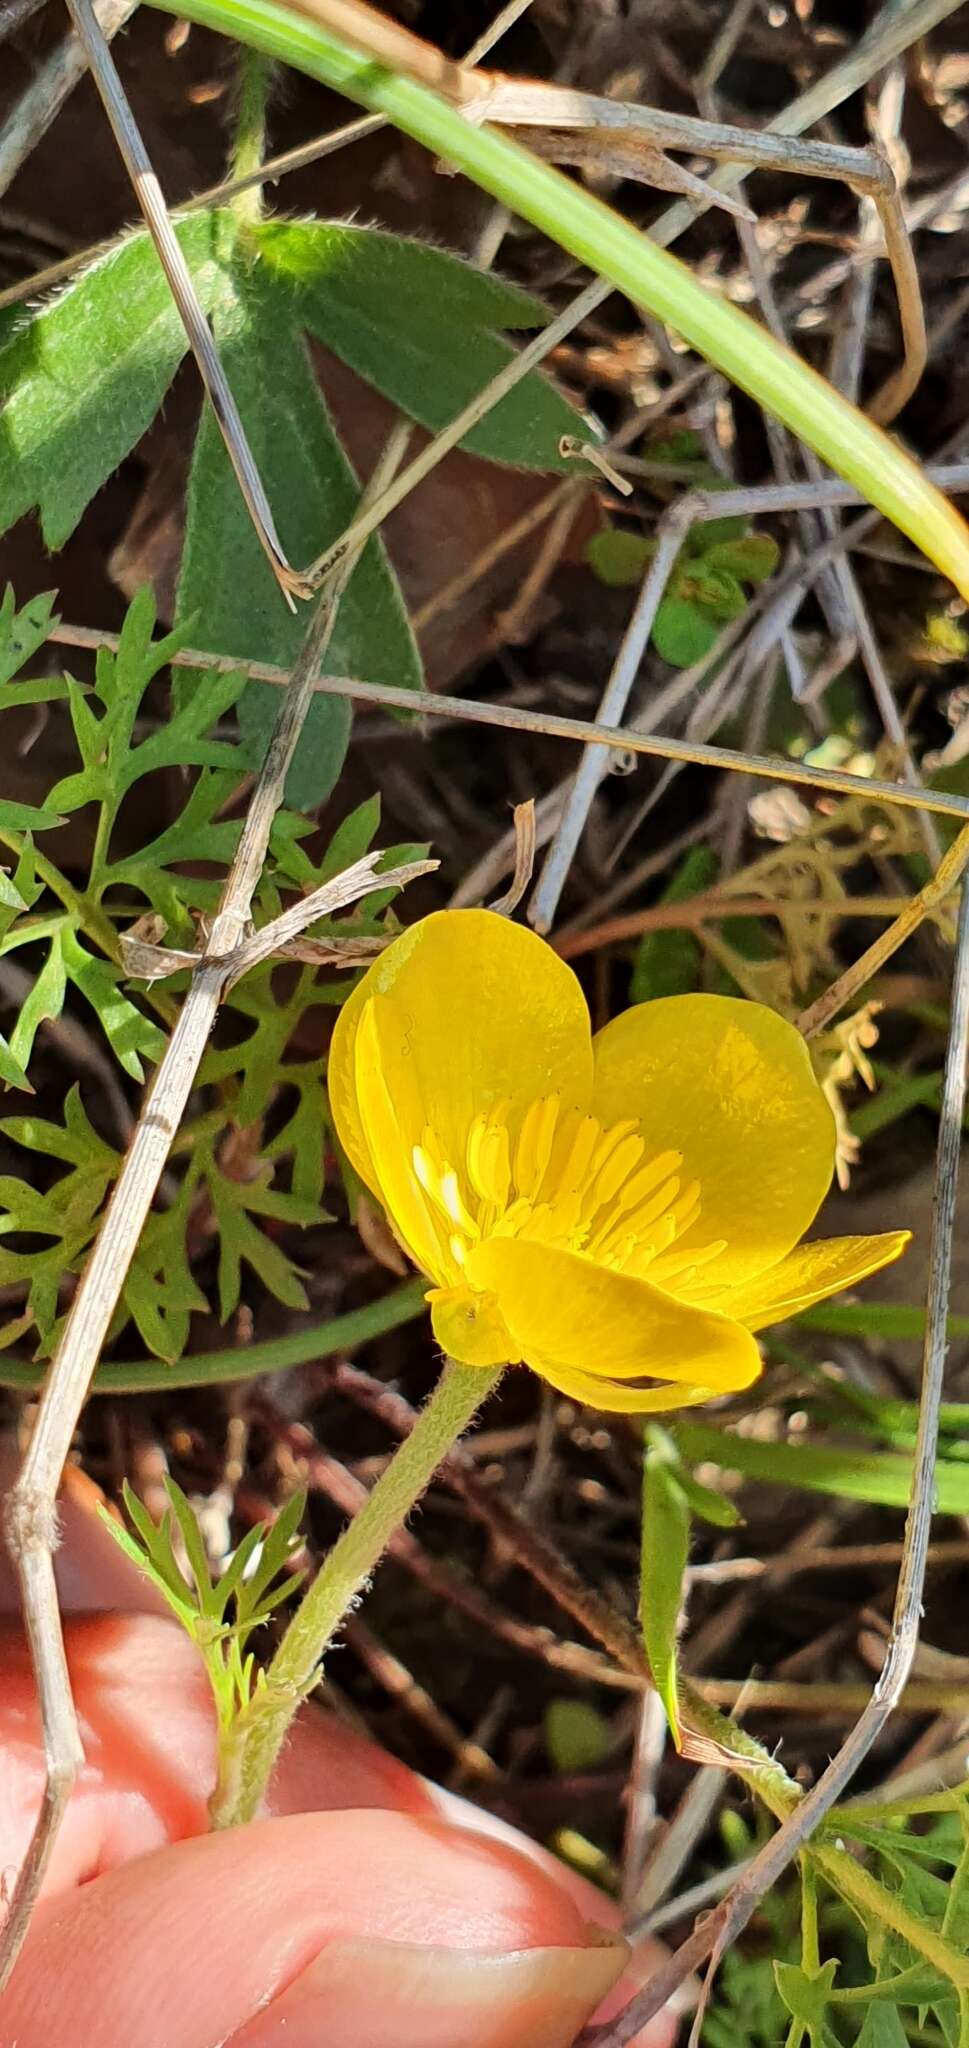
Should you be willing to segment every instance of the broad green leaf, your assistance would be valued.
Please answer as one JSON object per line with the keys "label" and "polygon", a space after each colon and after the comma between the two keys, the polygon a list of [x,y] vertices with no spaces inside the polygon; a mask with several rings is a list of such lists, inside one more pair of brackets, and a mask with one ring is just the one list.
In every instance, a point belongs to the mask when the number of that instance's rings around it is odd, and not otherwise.
{"label": "broad green leaf", "polygon": [[[87,504],[151,424],[187,347],[181,321],[146,231],[125,239],[26,320],[0,350],[0,532],[33,508],[38,509],[44,540],[52,550],[61,546],[75,527]],[[204,310],[208,312],[219,274],[217,256],[222,216],[199,213],[184,220],[176,229]]]}
{"label": "broad green leaf", "polygon": [[[344,529],[359,502],[359,488],[334,432],[288,303],[259,268],[238,258],[225,274],[212,317],[215,336],[291,561],[304,566]],[[311,616],[304,605],[296,616],[288,610],[243,504],[210,407],[205,408],[195,449],[189,491],[185,549],[178,598],[179,618],[197,615],[196,643],[205,649],[292,667]],[[421,684],[421,667],[396,583],[379,541],[371,539],[342,599],[326,659],[326,670],[408,687]],[[287,798],[297,809],[311,809],[324,800],[340,771],[349,735],[350,709],[346,700],[319,696],[312,707],[287,784]],[[247,757],[254,766],[261,758],[278,708],[278,692],[250,682],[238,708]]]}
{"label": "broad green leaf", "polygon": [[[693,991],[697,985],[701,955],[700,942],[692,932],[682,929],[650,932],[643,935],[637,947],[630,984],[630,1000],[635,1003]],[[697,847],[688,851],[658,900],[664,905],[685,902],[711,885],[718,872],[718,860],[709,848]]]}
{"label": "broad green leaf", "polygon": [[715,644],[721,625],[698,604],[673,594],[663,598],[658,608],[652,634],[652,643],[662,658],[675,667],[686,669],[704,657]]}
{"label": "broad green leaf", "polygon": [[[471,267],[465,260],[427,245],[372,229],[336,223],[269,221],[258,232],[258,246],[279,283],[291,286],[285,318],[296,320],[411,417],[434,431],[444,426],[508,363],[514,351],[498,337],[503,329],[545,326],[550,314],[525,293]],[[561,437],[593,438],[594,431],[544,376],[534,371],[509,393],[466,438],[462,446],[482,456],[521,467],[575,472],[575,462],[558,451]]]}
{"label": "broad green leaf", "polygon": [[655,552],[655,542],[626,529],[609,527],[601,529],[590,537],[585,546],[585,559],[601,582],[609,587],[621,587],[637,585],[641,582],[647,565]]}
{"label": "broad green leaf", "polygon": [[690,1509],[677,1478],[669,1439],[663,1431],[649,1429],[645,1448],[640,1593],[639,1603],[645,1646],[653,1681],[663,1703],[673,1738],[679,1749],[681,1738],[678,1704],[677,1640],[684,1574],[689,1551]]}
{"label": "broad green leaf", "polygon": [[[737,1470],[752,1479],[907,1510],[912,1491],[913,1460],[894,1453],[874,1453],[853,1448],[762,1441],[715,1428],[709,1424],[683,1420],[676,1425],[675,1434],[682,1455],[691,1463],[714,1461],[725,1470]],[[935,1504],[938,1513],[961,1515],[969,1513],[969,1463],[942,1457],[936,1467]]]}
{"label": "broad green leaf", "polygon": [[577,1699],[559,1698],[550,1701],[545,1709],[544,1726],[545,1747],[554,1770],[563,1774],[591,1770],[602,1764],[613,1744],[613,1734],[607,1719],[589,1703]]}

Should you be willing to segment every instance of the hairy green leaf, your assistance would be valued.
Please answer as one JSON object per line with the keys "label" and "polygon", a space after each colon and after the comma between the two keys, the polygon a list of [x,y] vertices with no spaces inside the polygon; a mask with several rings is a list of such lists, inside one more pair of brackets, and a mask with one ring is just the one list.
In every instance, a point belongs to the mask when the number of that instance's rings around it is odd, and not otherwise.
{"label": "hairy green leaf", "polygon": [[[293,562],[305,566],[347,526],[359,502],[359,488],[335,434],[288,304],[261,269],[240,256],[224,275],[213,317],[213,330],[271,502],[276,507],[282,542]],[[195,641],[201,648],[291,667],[306,632],[308,612],[290,613],[245,509],[211,409],[206,407],[196,444],[189,490],[186,541],[178,598],[179,618],[196,614]],[[396,582],[379,541],[370,541],[342,599],[326,659],[326,670],[409,687],[421,684],[420,663]],[[287,784],[287,799],[298,808],[313,809],[328,795],[342,765],[349,734],[351,709],[345,700],[320,696],[311,708]],[[278,708],[278,692],[250,682],[238,710],[249,762],[260,761]]]}
{"label": "hairy green leaf", "polygon": [[[52,550],[62,546],[90,500],[151,424],[187,347],[183,327],[148,234],[143,232],[124,239],[60,293],[27,316],[0,351],[0,532],[34,507],[38,510],[45,542]],[[204,310],[208,311],[219,275],[217,254],[223,216],[201,213],[186,218],[176,230]]]}
{"label": "hairy green leaf", "polygon": [[[340,222],[268,222],[258,232],[258,247],[279,281],[290,285],[291,315],[412,418],[437,431],[460,412],[512,358],[513,350],[499,338],[501,330],[545,326],[550,315],[535,298],[456,257],[420,242]],[[465,439],[464,448],[490,459],[526,468],[575,470],[575,463],[558,452],[562,436],[590,438],[593,431],[546,377],[534,371],[512,390]]]}

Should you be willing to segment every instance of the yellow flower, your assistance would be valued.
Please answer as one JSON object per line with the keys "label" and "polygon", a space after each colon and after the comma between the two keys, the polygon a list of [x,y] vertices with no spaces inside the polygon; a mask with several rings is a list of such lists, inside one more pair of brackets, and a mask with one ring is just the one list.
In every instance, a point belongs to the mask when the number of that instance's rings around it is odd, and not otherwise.
{"label": "yellow flower", "polygon": [[404,1250],[433,1283],[428,1295],[436,1339],[450,1356],[473,1367],[525,1362],[566,1396],[605,1409],[649,1412],[693,1403],[751,1384],[762,1367],[752,1332],[864,1278],[902,1253],[909,1232],[798,1244],[830,1185],[835,1154],[835,1122],[796,1029],[754,1002],[704,995],[673,997],[630,1008],[593,1037],[584,996],[572,971],[538,936],[492,912],[469,910],[433,914],[400,936],[369,969],[339,1014],[329,1061],[330,1099],[338,1135],[358,1174],[383,1205]]}

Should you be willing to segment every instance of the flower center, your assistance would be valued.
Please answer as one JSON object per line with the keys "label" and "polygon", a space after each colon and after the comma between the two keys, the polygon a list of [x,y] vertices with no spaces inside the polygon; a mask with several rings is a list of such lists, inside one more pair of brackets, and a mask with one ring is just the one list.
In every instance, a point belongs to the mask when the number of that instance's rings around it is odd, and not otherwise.
{"label": "flower center", "polygon": [[507,1103],[477,1117],[470,1128],[463,1160],[449,1160],[434,1130],[428,1126],[412,1152],[412,1170],[447,1266],[461,1270],[472,1247],[488,1237],[519,1237],[567,1250],[634,1276],[648,1275],[658,1286],[684,1285],[724,1248],[724,1240],[684,1251],[675,1244],[700,1216],[700,1183],[681,1181],[682,1154],[671,1149],[650,1157],[646,1138],[635,1120],[605,1126],[592,1116],[562,1111],[560,1097],[548,1096],[531,1103],[513,1141]]}

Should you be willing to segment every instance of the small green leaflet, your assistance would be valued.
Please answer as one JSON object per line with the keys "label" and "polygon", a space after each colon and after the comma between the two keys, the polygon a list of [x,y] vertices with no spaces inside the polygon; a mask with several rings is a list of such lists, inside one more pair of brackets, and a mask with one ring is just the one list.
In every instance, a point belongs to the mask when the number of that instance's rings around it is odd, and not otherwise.
{"label": "small green leaflet", "polygon": [[830,1960],[811,1976],[798,1965],[777,1961],[774,1966],[775,1978],[779,1992],[793,2018],[806,2028],[811,2048],[841,2048],[841,2044],[827,2020],[829,2000],[838,1968],[837,1961]]}
{"label": "small green leaflet", "polygon": [[0,705],[21,705],[62,700],[67,694],[67,685],[58,678],[12,681],[46,641],[55,621],[53,609],[55,593],[39,593],[17,610],[13,589],[7,585],[0,607]]}
{"label": "small green leaflet", "polygon": [[[691,531],[677,561],[656,614],[652,643],[662,658],[675,667],[687,669],[710,652],[724,624],[743,615],[748,601],[743,586],[759,584],[775,572],[779,558],[779,547],[770,535],[742,532],[744,521],[724,520],[699,523]],[[612,588],[639,584],[656,550],[656,541],[622,528],[602,528],[586,543],[586,559],[601,581]]]}

